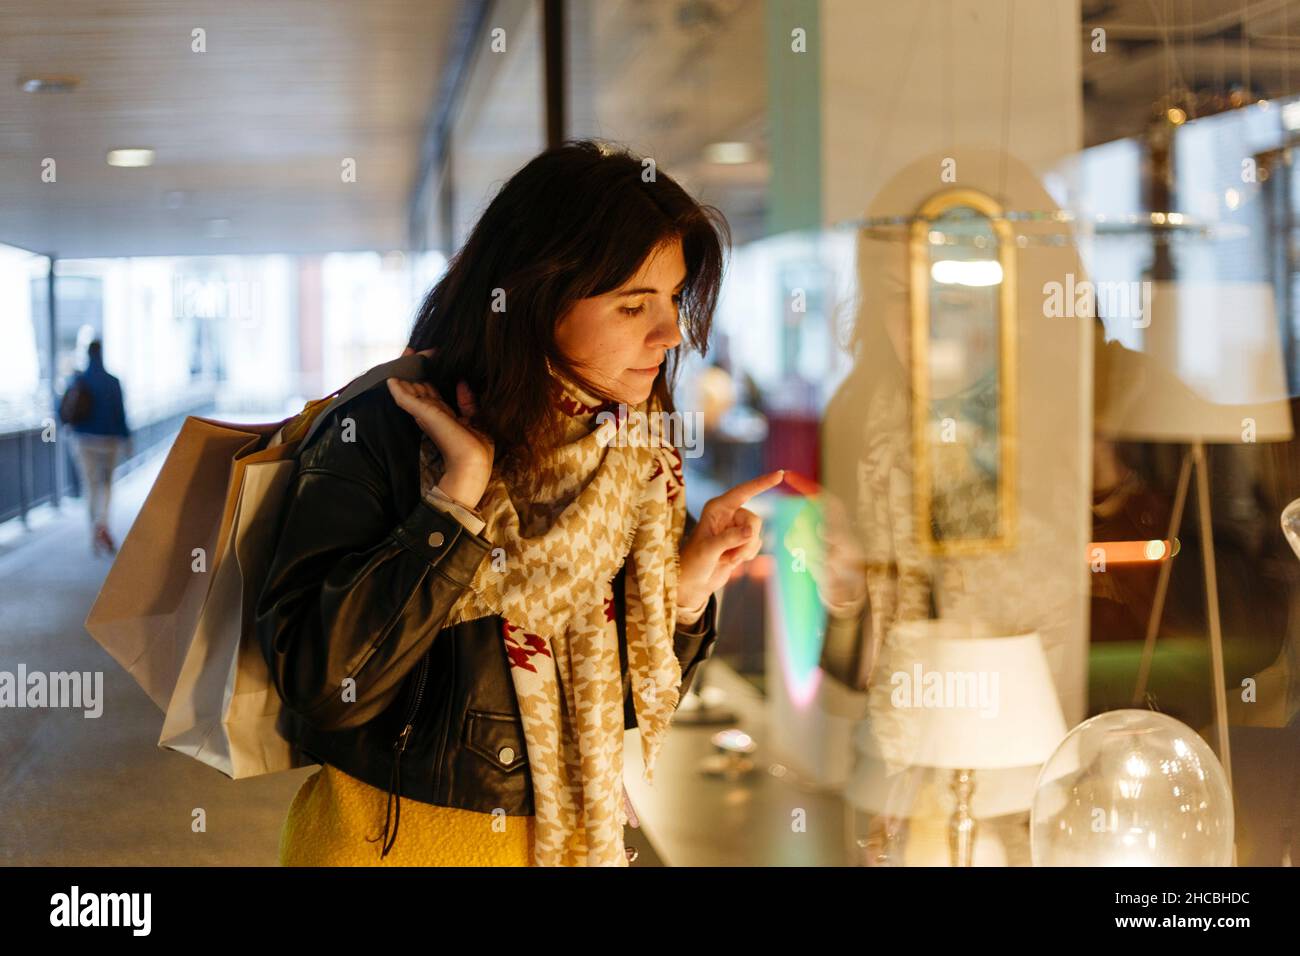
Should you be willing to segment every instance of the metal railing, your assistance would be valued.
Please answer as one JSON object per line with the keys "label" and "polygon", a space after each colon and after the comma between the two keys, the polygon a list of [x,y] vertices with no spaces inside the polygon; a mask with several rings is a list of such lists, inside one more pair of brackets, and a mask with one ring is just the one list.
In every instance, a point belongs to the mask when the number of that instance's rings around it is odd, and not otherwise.
{"label": "metal railing", "polygon": [[[79,497],[81,492],[77,468],[71,452],[72,442],[47,439],[46,428],[33,426],[0,432],[0,523],[19,517],[25,524],[30,510],[42,504],[57,503],[64,497]],[[168,410],[148,422],[133,429],[130,454],[119,462],[114,474],[119,476],[136,468],[155,447],[174,438],[186,416],[206,414],[213,406],[212,396],[206,396],[189,407]]]}

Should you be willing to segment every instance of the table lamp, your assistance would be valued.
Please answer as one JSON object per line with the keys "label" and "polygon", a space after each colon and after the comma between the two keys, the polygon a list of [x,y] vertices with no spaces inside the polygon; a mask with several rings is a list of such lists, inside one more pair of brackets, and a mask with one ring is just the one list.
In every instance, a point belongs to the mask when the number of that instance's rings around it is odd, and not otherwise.
{"label": "table lamp", "polygon": [[[1271,286],[1258,282],[1152,281],[1143,348],[1139,353],[1112,342],[1096,352],[1095,429],[1105,439],[1186,444],[1172,510],[1168,540],[1177,539],[1193,467],[1197,470],[1198,506],[1214,686],[1214,708],[1219,757],[1231,787],[1225,675],[1205,449],[1207,443],[1235,444],[1291,440],[1293,434],[1285,372]],[[1173,562],[1162,562],[1134,694],[1135,706],[1143,700]]]}
{"label": "table lamp", "polygon": [[[1038,632],[1009,636],[988,636],[985,627],[948,620],[924,620],[899,623],[898,628],[919,630],[918,655],[910,674],[895,672],[894,704],[922,707],[914,763],[949,773],[954,806],[949,828],[949,855],[954,866],[970,866],[978,826],[974,800],[975,772],[1039,766],[1054,752],[1067,730]],[[1002,813],[1029,807],[1029,794],[1024,794],[1018,806],[1001,805]]]}
{"label": "table lamp", "polygon": [[[909,829],[915,825],[915,816],[926,809],[918,800],[918,794],[933,784],[940,799],[951,791],[942,789],[939,778],[947,772],[925,767],[913,767],[891,774],[885,761],[880,754],[860,749],[844,789],[845,806],[851,811],[848,828],[858,838],[856,813],[909,820]],[[979,785],[970,798],[970,814],[979,821],[1025,812],[1030,808],[1040,764],[1002,770],[981,770]],[[993,829],[981,827],[977,839],[972,840],[972,861],[974,866],[1006,865],[1006,854]],[[914,834],[908,838],[904,865],[950,865],[951,856],[945,831],[942,849],[928,846],[914,853]],[[878,860],[892,860],[895,846],[893,831],[886,831],[889,837]],[[941,812],[951,817],[952,806],[944,806]]]}

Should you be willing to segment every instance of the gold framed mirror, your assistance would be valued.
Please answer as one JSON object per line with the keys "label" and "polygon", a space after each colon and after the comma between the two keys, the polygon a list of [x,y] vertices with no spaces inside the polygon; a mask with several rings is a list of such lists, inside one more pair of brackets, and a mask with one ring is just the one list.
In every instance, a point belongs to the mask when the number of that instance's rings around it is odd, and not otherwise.
{"label": "gold framed mirror", "polygon": [[967,554],[1010,549],[1015,539],[1016,361],[1016,243],[1000,204],[983,192],[964,188],[943,191],[924,202],[913,220],[909,245],[913,420],[914,494],[917,536],[926,553]]}

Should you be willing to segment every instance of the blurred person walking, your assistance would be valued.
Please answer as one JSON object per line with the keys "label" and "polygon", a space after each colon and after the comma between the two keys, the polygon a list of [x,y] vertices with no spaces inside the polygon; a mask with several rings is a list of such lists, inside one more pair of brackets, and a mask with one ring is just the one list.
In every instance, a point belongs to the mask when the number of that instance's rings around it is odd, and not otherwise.
{"label": "blurred person walking", "polygon": [[92,533],[92,552],[114,554],[117,549],[108,527],[113,476],[116,465],[128,448],[130,433],[127,425],[122,390],[119,379],[107,371],[103,362],[101,341],[97,339],[88,345],[88,366],[75,376],[60,400],[59,413],[63,423],[70,426],[74,435],[74,446],[87,501]]}

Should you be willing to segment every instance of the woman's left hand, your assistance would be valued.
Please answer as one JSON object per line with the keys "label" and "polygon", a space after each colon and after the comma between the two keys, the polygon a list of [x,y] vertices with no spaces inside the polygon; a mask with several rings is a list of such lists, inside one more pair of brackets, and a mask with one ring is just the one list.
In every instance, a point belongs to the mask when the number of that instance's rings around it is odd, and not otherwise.
{"label": "woman's left hand", "polygon": [[761,518],[744,506],[750,499],[780,483],[784,477],[784,470],[777,470],[738,485],[707,502],[702,511],[699,522],[681,548],[677,600],[678,607],[692,609],[704,604],[713,593],[727,581],[735,568],[756,556],[761,548]]}

